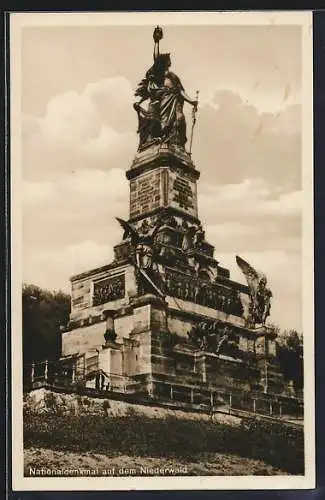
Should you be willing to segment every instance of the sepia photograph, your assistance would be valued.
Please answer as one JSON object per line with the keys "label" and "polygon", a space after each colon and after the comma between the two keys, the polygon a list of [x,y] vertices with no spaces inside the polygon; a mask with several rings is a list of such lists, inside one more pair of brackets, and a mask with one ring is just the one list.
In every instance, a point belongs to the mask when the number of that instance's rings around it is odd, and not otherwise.
{"label": "sepia photograph", "polygon": [[315,483],[314,378],[312,24],[311,12],[267,13],[202,12],[144,13],[24,13],[10,15],[12,311],[12,425],[13,487],[18,490],[243,489],[313,488]]}

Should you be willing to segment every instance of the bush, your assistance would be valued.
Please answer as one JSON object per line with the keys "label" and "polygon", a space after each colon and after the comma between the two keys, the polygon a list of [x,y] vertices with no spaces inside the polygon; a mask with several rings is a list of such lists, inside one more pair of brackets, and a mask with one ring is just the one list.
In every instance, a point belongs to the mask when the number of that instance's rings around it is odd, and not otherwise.
{"label": "bush", "polygon": [[304,474],[304,447],[303,430],[291,428],[283,424],[263,423],[250,418],[237,427],[213,422],[182,420],[171,417],[164,419],[152,418],[137,415],[131,411],[128,415],[109,418],[97,415],[40,414],[28,411],[24,417],[24,446],[43,447],[80,453],[91,451],[109,455],[124,454],[138,456],[163,457],[198,460],[201,453],[230,453],[249,458],[260,459],[291,474]]}

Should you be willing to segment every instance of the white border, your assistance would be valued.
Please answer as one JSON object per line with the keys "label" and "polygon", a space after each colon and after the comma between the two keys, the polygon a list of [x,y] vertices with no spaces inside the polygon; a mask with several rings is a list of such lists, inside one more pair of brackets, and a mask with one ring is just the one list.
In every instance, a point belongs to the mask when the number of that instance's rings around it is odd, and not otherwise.
{"label": "white border", "polygon": [[[12,308],[12,437],[12,479],[13,489],[21,491],[94,490],[207,490],[231,489],[235,490],[254,489],[307,489],[315,487],[315,422],[314,373],[314,315],[313,200],[313,119],[312,96],[313,91],[312,74],[312,13],[307,11],[299,12],[269,12],[265,13],[259,12],[184,12],[165,13],[161,12],[139,13],[14,13],[10,15],[11,127],[11,244],[12,251],[11,260],[12,290],[11,298]],[[22,311],[21,290],[22,278],[22,231],[21,182],[22,176],[21,129],[21,32],[24,27],[41,26],[82,26],[135,25],[277,25],[301,25],[303,32],[302,54],[303,58],[302,92],[303,100],[302,125],[303,135],[303,189],[304,193],[303,222],[303,330],[305,334],[305,440],[306,470],[304,476],[248,476],[224,477],[220,476],[198,477],[167,477],[79,478],[23,478],[22,378],[22,329],[21,325]]]}

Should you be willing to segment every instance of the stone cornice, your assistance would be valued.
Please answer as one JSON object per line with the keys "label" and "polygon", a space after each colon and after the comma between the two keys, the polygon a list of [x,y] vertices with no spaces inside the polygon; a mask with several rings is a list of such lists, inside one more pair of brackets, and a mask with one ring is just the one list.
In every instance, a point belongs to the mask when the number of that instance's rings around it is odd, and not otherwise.
{"label": "stone cornice", "polygon": [[182,149],[175,147],[169,147],[165,145],[154,146],[136,154],[131,167],[126,173],[127,180],[129,180],[141,174],[153,169],[166,166],[167,167],[180,167],[185,171],[196,179],[200,177],[200,172],[196,170],[190,155]]}
{"label": "stone cornice", "polygon": [[177,207],[166,206],[164,207],[159,207],[149,212],[149,211],[144,214],[141,214],[134,217],[131,217],[129,220],[130,224],[146,218],[151,217],[159,213],[159,212],[163,212],[180,218],[185,219],[195,224],[199,224],[200,222],[199,218],[196,217],[186,212],[176,208]]}
{"label": "stone cornice", "polygon": [[124,259],[122,262],[122,260],[118,261],[114,261],[101,267],[92,269],[79,274],[74,275],[69,278],[71,282],[82,279],[87,278],[93,275],[120,267],[124,270],[125,268],[129,263],[128,259]]}
{"label": "stone cornice", "polygon": [[134,308],[139,307],[145,305],[152,305],[156,306],[160,308],[165,308],[167,307],[167,303],[161,298],[155,295],[151,294],[148,294],[135,298],[130,299],[130,307]]}
{"label": "stone cornice", "polygon": [[260,337],[265,336],[269,338],[269,339],[273,339],[277,337],[276,333],[266,329],[265,330],[259,329],[254,330],[247,327],[243,325],[236,325],[230,320],[217,319],[209,316],[192,311],[186,311],[182,309],[178,309],[174,308],[169,305],[168,308],[175,315],[184,318],[190,318],[197,322],[209,320],[218,323],[220,323],[220,327],[227,326],[239,333],[243,334],[247,337],[251,339],[256,339]]}

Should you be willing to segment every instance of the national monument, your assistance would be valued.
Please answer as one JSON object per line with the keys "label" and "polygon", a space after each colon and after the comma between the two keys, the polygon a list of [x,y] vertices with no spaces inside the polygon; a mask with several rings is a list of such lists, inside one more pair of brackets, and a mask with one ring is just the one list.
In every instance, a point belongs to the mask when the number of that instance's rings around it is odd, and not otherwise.
{"label": "national monument", "polygon": [[[215,256],[215,248],[209,241],[198,212],[198,183],[200,174],[192,160],[191,150],[198,103],[198,94],[193,98],[187,95],[180,78],[171,71],[171,55],[159,52],[163,30],[158,26],[154,31],[154,61],[136,88],[134,109],[137,114],[139,145],[126,176],[129,187],[129,219],[123,220],[117,216],[110,223],[121,225],[121,240],[115,243],[113,261],[102,267],[86,271],[71,278],[71,308],[70,321],[62,330],[62,365],[72,384],[79,384],[111,392],[122,392],[159,401],[176,401],[195,405],[214,404],[230,394],[243,399],[268,394],[274,397],[288,395],[288,387],[284,382],[276,360],[276,332],[266,324],[270,314],[272,297],[265,275],[237,255],[237,263],[246,277],[246,285],[233,281],[229,272]],[[184,106],[192,107],[192,123],[185,123]]]}

